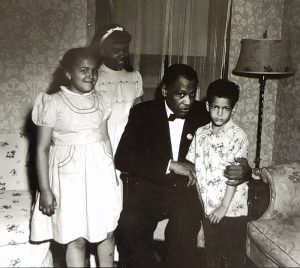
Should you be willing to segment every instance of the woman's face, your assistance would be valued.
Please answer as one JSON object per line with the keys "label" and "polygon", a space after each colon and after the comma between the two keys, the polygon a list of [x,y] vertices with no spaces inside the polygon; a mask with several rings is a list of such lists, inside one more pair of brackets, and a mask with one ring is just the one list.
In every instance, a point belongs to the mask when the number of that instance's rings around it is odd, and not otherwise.
{"label": "woman's face", "polygon": [[81,94],[89,92],[93,89],[97,81],[98,77],[98,68],[97,61],[95,58],[91,57],[81,57],[77,59],[76,64],[72,67],[70,71],[66,72],[66,76],[70,81],[70,85],[69,90],[70,90],[76,93]]}
{"label": "woman's face", "polygon": [[124,68],[125,64],[128,59],[129,53],[129,44],[127,43],[113,43],[106,45],[101,51],[102,55],[104,59],[104,64],[111,69],[116,71],[121,70]]}

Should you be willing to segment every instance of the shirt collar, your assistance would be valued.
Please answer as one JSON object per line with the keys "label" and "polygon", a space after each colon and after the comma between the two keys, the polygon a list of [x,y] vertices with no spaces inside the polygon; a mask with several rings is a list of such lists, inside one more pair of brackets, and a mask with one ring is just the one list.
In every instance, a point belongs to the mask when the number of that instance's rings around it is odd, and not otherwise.
{"label": "shirt collar", "polygon": [[81,94],[77,93],[74,92],[70,90],[66,87],[64,86],[60,86],[61,90],[71,95],[82,96],[87,96],[91,94],[92,94],[93,90],[92,90],[89,92]]}
{"label": "shirt collar", "polygon": [[168,119],[171,113],[172,115],[173,113],[173,112],[168,106],[166,100],[165,100],[164,104],[165,102],[165,108],[167,115]]}
{"label": "shirt collar", "polygon": [[[165,101],[165,109],[167,114],[167,118],[169,118],[170,114],[174,114],[174,113],[168,106],[166,100]],[[185,120],[182,118],[177,118],[174,120]]]}
{"label": "shirt collar", "polygon": [[100,69],[106,72],[115,73],[121,73],[125,70],[124,69],[116,71],[111,69],[108,67],[103,63],[100,67]]}
{"label": "shirt collar", "polygon": [[[229,120],[222,128],[217,134],[221,133],[221,132],[226,134],[228,131],[234,124],[233,120],[230,118]],[[208,132],[212,133],[212,122],[210,122],[207,126],[208,127],[204,130],[210,131]]]}

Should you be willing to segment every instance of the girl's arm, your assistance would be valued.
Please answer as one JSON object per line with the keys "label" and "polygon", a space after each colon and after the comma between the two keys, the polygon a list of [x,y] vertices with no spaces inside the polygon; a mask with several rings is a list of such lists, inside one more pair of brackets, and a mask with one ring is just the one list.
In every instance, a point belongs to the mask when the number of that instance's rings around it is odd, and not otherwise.
{"label": "girl's arm", "polygon": [[[113,156],[113,151],[110,138],[109,139],[108,128],[107,121],[100,126],[100,131],[102,138],[103,141],[105,145],[105,147],[108,151],[112,158]],[[119,184],[119,182],[117,174],[116,176],[116,182],[118,186]]]}
{"label": "girl's arm", "polygon": [[39,208],[43,214],[50,216],[56,212],[54,210],[56,206],[56,202],[55,197],[50,187],[49,180],[49,152],[51,141],[53,130],[53,128],[38,126],[37,129],[37,152],[36,163],[38,179],[39,189],[40,193]]}
{"label": "girl's arm", "polygon": [[224,196],[221,205],[213,211],[212,212],[209,216],[209,219],[211,223],[219,223],[220,221],[225,215],[228,209],[232,199],[236,190],[236,186],[234,186],[226,185],[225,195]]}

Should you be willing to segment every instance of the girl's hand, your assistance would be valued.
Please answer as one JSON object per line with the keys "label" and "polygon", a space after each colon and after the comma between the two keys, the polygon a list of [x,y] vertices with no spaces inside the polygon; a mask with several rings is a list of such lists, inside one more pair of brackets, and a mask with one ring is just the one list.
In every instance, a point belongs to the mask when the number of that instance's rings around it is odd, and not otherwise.
{"label": "girl's hand", "polygon": [[227,208],[221,205],[221,206],[217,208],[213,211],[211,213],[208,217],[210,221],[210,222],[215,224],[220,222],[221,220],[225,215],[227,211]]}
{"label": "girl's hand", "polygon": [[42,213],[48,216],[52,216],[55,212],[55,209],[57,205],[55,197],[52,191],[50,190],[45,190],[47,191],[42,191],[40,194],[39,206],[39,210],[43,212]]}

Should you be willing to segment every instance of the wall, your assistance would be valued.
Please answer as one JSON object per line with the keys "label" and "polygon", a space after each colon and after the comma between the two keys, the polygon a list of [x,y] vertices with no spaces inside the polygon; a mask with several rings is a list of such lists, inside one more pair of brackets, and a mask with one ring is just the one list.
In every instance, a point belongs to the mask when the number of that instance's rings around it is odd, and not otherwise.
{"label": "wall", "polygon": [[[259,86],[258,79],[248,78],[233,75],[231,73],[236,64],[239,55],[241,38],[262,38],[264,31],[267,30],[268,34],[268,38],[281,39],[283,7],[284,0],[233,0],[230,43],[229,60],[229,78],[239,84],[241,88],[241,96],[233,119],[246,131],[250,142],[249,155],[248,159],[251,166],[254,166],[254,162],[256,146],[256,139],[259,93]],[[262,132],[261,161],[261,166],[265,166],[272,163],[273,142],[275,118],[275,108],[278,84],[277,80],[267,80],[265,91],[264,111]]]}
{"label": "wall", "polygon": [[[22,131],[23,126],[37,94],[42,91],[46,91],[59,59],[68,48],[76,46],[84,45],[93,37],[95,0],[0,0],[0,7],[1,14],[0,23],[0,133],[14,133]],[[232,22],[231,27],[229,78],[237,82],[242,88],[241,96],[234,119],[247,132],[250,142],[249,160],[252,166],[255,154],[257,121],[259,84],[257,80],[235,76],[230,73],[237,62],[241,38],[261,38],[264,31],[268,31],[269,38],[281,38],[283,11],[285,5],[283,32],[283,38],[288,32],[292,32],[294,62],[299,70],[299,7],[299,0],[233,0]],[[299,106],[299,73],[292,77],[279,82],[268,80],[266,85],[261,154],[262,166],[272,163],[272,155],[276,163],[291,159],[299,159]],[[289,10],[285,4],[289,3]]]}
{"label": "wall", "polygon": [[22,131],[23,126],[33,104],[34,99],[42,91],[46,91],[51,80],[52,74],[57,66],[60,57],[71,47],[82,46],[90,39],[93,34],[94,25],[93,22],[94,17],[93,10],[94,1],[76,0],[0,0],[0,7],[0,93],[0,133],[14,133]]}
{"label": "wall", "polygon": [[274,139],[274,143],[273,160],[276,163],[282,163],[293,160],[300,160],[300,71],[300,22],[300,0],[285,0],[284,5],[283,28],[283,32],[282,37],[285,39],[290,39],[291,51],[291,57],[293,65],[295,71],[295,75],[288,78],[280,80],[277,94],[276,111],[275,115],[276,115]]}

